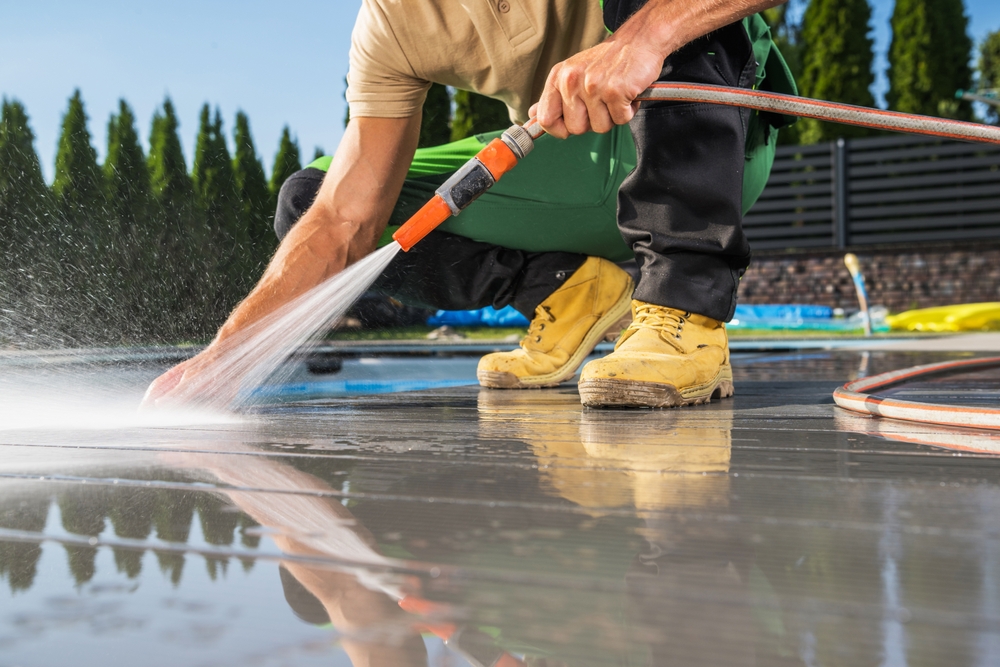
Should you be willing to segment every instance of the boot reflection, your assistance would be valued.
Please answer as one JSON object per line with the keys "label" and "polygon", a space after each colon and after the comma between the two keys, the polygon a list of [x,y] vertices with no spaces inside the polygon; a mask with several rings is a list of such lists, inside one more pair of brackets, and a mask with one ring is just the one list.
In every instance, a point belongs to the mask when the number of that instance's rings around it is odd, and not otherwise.
{"label": "boot reflection", "polygon": [[751,580],[759,577],[751,544],[739,522],[729,521],[732,412],[725,404],[718,409],[638,412],[579,410],[573,392],[504,392],[481,390],[478,403],[481,435],[490,438],[521,440],[533,448],[547,492],[577,504],[594,517],[631,506],[643,523],[639,530],[647,545],[623,574],[626,586],[625,610],[629,636],[654,665],[755,665],[759,626],[751,602]]}
{"label": "boot reflection", "polygon": [[605,514],[604,510],[631,506],[641,510],[659,510],[674,507],[702,507],[727,505],[732,418],[732,409],[632,412],[580,410],[575,391],[507,391],[482,389],[478,396],[480,436],[486,439],[513,439],[527,443],[537,458],[544,491],[575,503],[593,515]]}
{"label": "boot reflection", "polygon": [[660,510],[690,508],[728,507],[732,416],[731,409],[708,411],[684,411],[658,412],[638,416],[624,412],[590,411],[583,413],[580,428],[581,443],[592,465],[621,470],[627,476],[634,506],[640,510]]}
{"label": "boot reflection", "polygon": [[729,509],[732,411],[724,408],[720,410],[656,413],[653,419],[638,419],[628,413],[587,412],[582,415],[581,437],[584,448],[594,461],[626,470],[632,489],[634,506],[644,517],[647,548],[636,556],[626,575],[627,611],[633,636],[644,637],[654,665],[754,665],[757,629],[752,610],[749,582],[753,565],[753,550],[739,525],[723,520]]}

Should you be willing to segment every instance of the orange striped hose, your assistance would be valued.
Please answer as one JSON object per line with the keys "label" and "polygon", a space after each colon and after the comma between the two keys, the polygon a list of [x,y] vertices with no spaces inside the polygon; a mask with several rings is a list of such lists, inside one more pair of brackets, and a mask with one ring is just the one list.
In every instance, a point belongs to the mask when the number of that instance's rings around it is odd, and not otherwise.
{"label": "orange striped hose", "polygon": [[[957,140],[981,142],[1000,145],[1000,127],[882,110],[763,91],[701,84],[673,83],[654,83],[636,99],[642,102],[662,101],[716,104],[754,109],[763,112],[812,118],[820,120],[883,130],[912,133]],[[435,228],[456,213],[439,193],[392,236],[406,252]],[[520,158],[501,139],[495,139],[474,158],[487,167],[496,180],[515,166]],[[522,126],[533,142],[546,133],[534,118]],[[484,192],[493,185],[484,185]]]}
{"label": "orange striped hose", "polygon": [[936,425],[990,429],[1000,429],[1000,409],[937,404],[880,397],[872,393],[880,389],[930,376],[996,367],[1000,366],[1000,357],[945,362],[915,367],[889,372],[848,383],[834,391],[833,397],[837,405],[850,411],[869,415]]}

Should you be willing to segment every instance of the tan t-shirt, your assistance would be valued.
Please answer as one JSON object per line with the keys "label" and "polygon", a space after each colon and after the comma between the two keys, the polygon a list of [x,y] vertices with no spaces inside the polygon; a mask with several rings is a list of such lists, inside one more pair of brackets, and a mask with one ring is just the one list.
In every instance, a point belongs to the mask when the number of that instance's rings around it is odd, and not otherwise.
{"label": "tan t-shirt", "polygon": [[503,101],[509,107],[512,121],[525,122],[530,105],[538,100],[551,67],[578,52],[601,42],[606,36],[599,0],[364,0],[352,34],[347,97],[352,117],[404,118],[418,111],[432,82],[469,90]]}

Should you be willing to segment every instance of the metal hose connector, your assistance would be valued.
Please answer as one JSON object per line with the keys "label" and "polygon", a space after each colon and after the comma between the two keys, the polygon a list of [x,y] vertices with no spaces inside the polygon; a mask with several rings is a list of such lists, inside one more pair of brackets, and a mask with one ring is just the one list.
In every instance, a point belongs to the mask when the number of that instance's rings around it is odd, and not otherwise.
{"label": "metal hose connector", "polygon": [[502,134],[501,139],[514,153],[520,161],[532,151],[534,146],[534,141],[531,135],[520,125],[514,125]]}

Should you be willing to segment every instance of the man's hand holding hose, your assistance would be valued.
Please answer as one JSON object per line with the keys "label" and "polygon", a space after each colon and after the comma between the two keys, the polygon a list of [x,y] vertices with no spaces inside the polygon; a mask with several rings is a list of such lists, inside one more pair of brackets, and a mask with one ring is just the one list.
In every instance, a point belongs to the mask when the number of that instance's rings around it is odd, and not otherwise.
{"label": "man's hand holding hose", "polygon": [[540,101],[532,107],[530,113],[547,133],[562,139],[590,131],[604,133],[631,120],[638,108],[637,97],[659,78],[664,59],[690,41],[755,13],[783,3],[773,0],[650,0],[603,43],[579,53],[553,67],[549,75]]}

